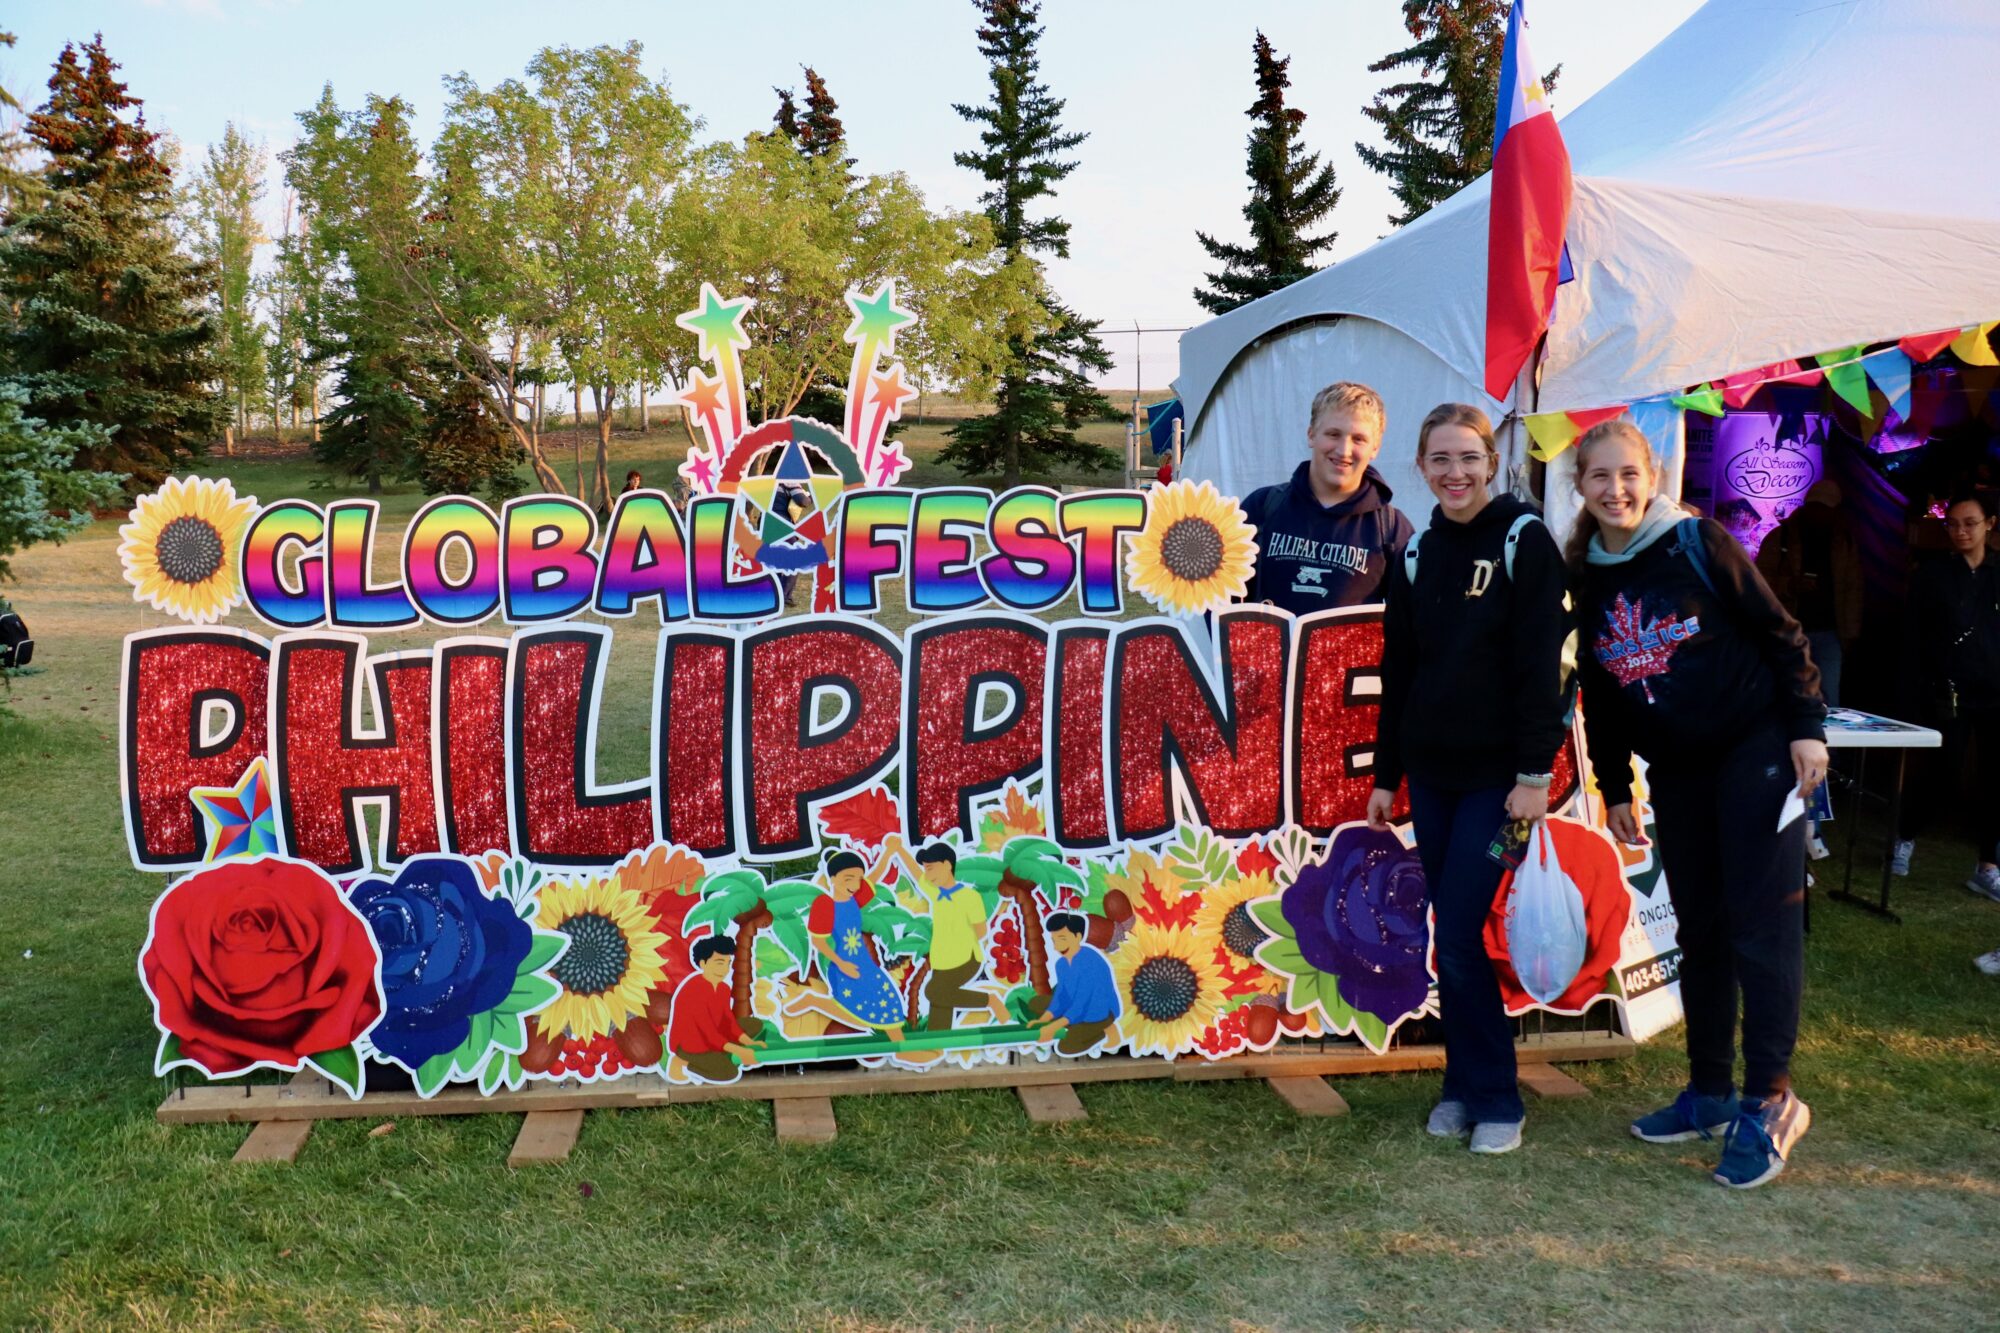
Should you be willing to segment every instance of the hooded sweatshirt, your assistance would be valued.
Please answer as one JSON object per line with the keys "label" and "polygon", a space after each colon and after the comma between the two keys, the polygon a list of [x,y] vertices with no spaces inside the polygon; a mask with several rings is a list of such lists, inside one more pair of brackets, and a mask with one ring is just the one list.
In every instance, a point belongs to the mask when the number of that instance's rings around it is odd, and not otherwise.
{"label": "hooded sweatshirt", "polygon": [[1333,505],[1322,505],[1311,489],[1308,460],[1299,464],[1289,482],[1254,490],[1242,505],[1249,522],[1258,530],[1259,550],[1247,600],[1272,604],[1297,614],[1378,601],[1387,569],[1415,530],[1407,517],[1390,503],[1393,491],[1371,465],[1355,495]]}
{"label": "hooded sweatshirt", "polygon": [[1570,629],[1562,555],[1540,520],[1523,526],[1509,576],[1505,555],[1506,536],[1518,518],[1537,511],[1513,495],[1499,495],[1467,522],[1453,521],[1436,508],[1419,543],[1415,585],[1407,579],[1401,557],[1392,563],[1388,581],[1381,707],[1374,764],[1374,786],[1393,790],[1406,774],[1430,786],[1458,792],[1513,785],[1520,774],[1548,774],[1565,732],[1561,653]]}
{"label": "hooded sweatshirt", "polygon": [[1577,582],[1578,656],[1588,750],[1606,806],[1630,802],[1632,753],[1664,766],[1711,765],[1748,737],[1776,728],[1789,740],[1824,739],[1825,708],[1804,633],[1758,573],[1744,550],[1719,523],[1704,518],[1697,524],[1709,578],[1706,582],[1677,534],[1685,513],[1666,497],[1655,497],[1626,549],[1613,554],[1594,536]]}

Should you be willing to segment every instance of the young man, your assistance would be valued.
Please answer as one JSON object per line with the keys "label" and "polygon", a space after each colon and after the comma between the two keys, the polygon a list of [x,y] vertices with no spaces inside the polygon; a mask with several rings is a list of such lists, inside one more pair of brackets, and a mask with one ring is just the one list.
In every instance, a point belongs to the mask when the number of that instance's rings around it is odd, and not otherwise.
{"label": "young man", "polygon": [[1088,923],[1082,914],[1059,912],[1048,917],[1046,927],[1057,955],[1051,996],[1030,1002],[1030,1016],[1042,1018],[1038,1041],[1057,1040],[1057,1053],[1070,1057],[1085,1054],[1110,1038],[1115,1040],[1114,1029],[1122,1010],[1113,974],[1107,959],[1100,951],[1084,942]]}
{"label": "young man", "polygon": [[765,1046],[763,1021],[753,1017],[740,1025],[735,1015],[729,975],[736,948],[730,937],[710,937],[695,943],[690,954],[697,970],[683,981],[674,994],[666,1044],[675,1061],[705,1082],[732,1082],[741,1075],[736,1059],[746,1065],[756,1063],[758,1050]]}
{"label": "young man", "polygon": [[932,930],[928,959],[930,975],[925,987],[927,1009],[924,1028],[932,1032],[953,1028],[958,1010],[986,1009],[997,1024],[1011,1021],[999,996],[969,987],[982,966],[981,945],[987,930],[989,913],[980,892],[956,878],[956,851],[942,841],[932,843],[911,856],[899,833],[890,833],[884,847],[898,857],[915,889],[930,901]]}
{"label": "young man", "polygon": [[1243,501],[1244,514],[1259,533],[1259,552],[1247,600],[1271,603],[1296,614],[1379,601],[1390,560],[1399,554],[1414,530],[1409,519],[1391,504],[1392,491],[1372,464],[1380,449],[1387,416],[1380,395],[1365,385],[1341,380],[1320,390],[1311,403],[1308,436],[1309,454],[1286,483],[1260,488]]}

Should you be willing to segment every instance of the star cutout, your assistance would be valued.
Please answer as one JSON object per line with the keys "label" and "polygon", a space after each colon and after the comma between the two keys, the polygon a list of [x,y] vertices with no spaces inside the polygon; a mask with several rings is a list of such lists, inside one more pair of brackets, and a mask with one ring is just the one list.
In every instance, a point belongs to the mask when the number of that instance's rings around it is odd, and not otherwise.
{"label": "star cutout", "polygon": [[261,756],[254,760],[234,787],[194,788],[188,793],[207,823],[207,846],[204,861],[214,861],[276,853],[280,850],[265,759]]}
{"label": "star cutout", "polygon": [[678,401],[699,416],[719,415],[723,409],[721,398],[725,383],[719,378],[712,378],[698,369],[690,371],[687,380],[687,387]]}
{"label": "star cutout", "polygon": [[899,477],[914,464],[903,455],[899,442],[890,441],[879,448],[871,465],[871,483],[877,487],[893,485]]}
{"label": "star cutout", "polygon": [[900,418],[900,403],[915,395],[916,391],[905,379],[903,364],[893,363],[886,372],[870,376],[871,401],[891,420]]}
{"label": "star cutout", "polygon": [[856,315],[843,336],[846,342],[880,341],[893,351],[895,328],[914,319],[914,314],[896,304],[894,280],[887,280],[880,285],[873,296],[863,299],[850,292],[845,299]]}
{"label": "star cutout", "polygon": [[704,281],[701,290],[702,308],[677,315],[676,323],[699,336],[698,354],[703,361],[715,359],[718,353],[749,344],[751,340],[742,327],[742,321],[755,302],[749,298],[740,298],[733,302],[724,302],[715,288]]}

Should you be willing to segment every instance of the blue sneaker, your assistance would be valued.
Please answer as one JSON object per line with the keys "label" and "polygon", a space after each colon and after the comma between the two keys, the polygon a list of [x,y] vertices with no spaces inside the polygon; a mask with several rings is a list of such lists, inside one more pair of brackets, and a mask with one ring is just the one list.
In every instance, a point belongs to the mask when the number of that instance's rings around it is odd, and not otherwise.
{"label": "blue sneaker", "polygon": [[1713,1177],[1719,1184],[1738,1189],[1755,1188],[1783,1172],[1791,1148],[1811,1125],[1810,1107],[1789,1091],[1780,1097],[1761,1100],[1744,1098],[1738,1116],[1727,1131],[1722,1158]]}
{"label": "blue sneaker", "polygon": [[1673,1143],[1697,1138],[1710,1139],[1718,1132],[1726,1129],[1738,1116],[1739,1103],[1733,1092],[1727,1099],[1698,1094],[1689,1086],[1683,1090],[1672,1104],[1643,1116],[1631,1123],[1631,1132],[1636,1137],[1649,1143]]}

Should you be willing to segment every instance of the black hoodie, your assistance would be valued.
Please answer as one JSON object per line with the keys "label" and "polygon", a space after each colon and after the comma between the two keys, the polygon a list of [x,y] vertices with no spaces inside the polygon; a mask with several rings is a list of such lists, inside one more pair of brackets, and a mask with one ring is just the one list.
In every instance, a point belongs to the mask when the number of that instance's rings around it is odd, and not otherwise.
{"label": "black hoodie", "polygon": [[1586,738],[1594,774],[1606,807],[1630,802],[1633,752],[1652,764],[1709,766],[1750,736],[1775,727],[1788,740],[1823,739],[1826,710],[1805,636],[1733,537],[1715,520],[1700,519],[1697,526],[1707,578],[1703,578],[1676,527],[1616,564],[1586,563],[1577,579],[1578,653]]}
{"label": "black hoodie", "polygon": [[1242,504],[1248,520],[1259,532],[1259,551],[1247,600],[1272,604],[1298,614],[1377,601],[1388,568],[1414,530],[1408,518],[1390,503],[1393,492],[1371,465],[1354,497],[1330,506],[1322,505],[1310,487],[1310,459],[1299,464],[1288,483],[1256,489]]}
{"label": "black hoodie", "polygon": [[1518,774],[1547,774],[1565,733],[1561,656],[1571,622],[1566,606],[1566,573],[1555,541],[1539,519],[1523,525],[1509,577],[1505,556],[1506,537],[1518,517],[1537,511],[1513,495],[1499,495],[1468,522],[1451,521],[1436,508],[1419,544],[1415,586],[1406,579],[1400,557],[1391,567],[1388,583],[1381,705],[1374,765],[1376,787],[1394,789],[1406,774],[1430,786],[1459,791],[1514,785]]}

